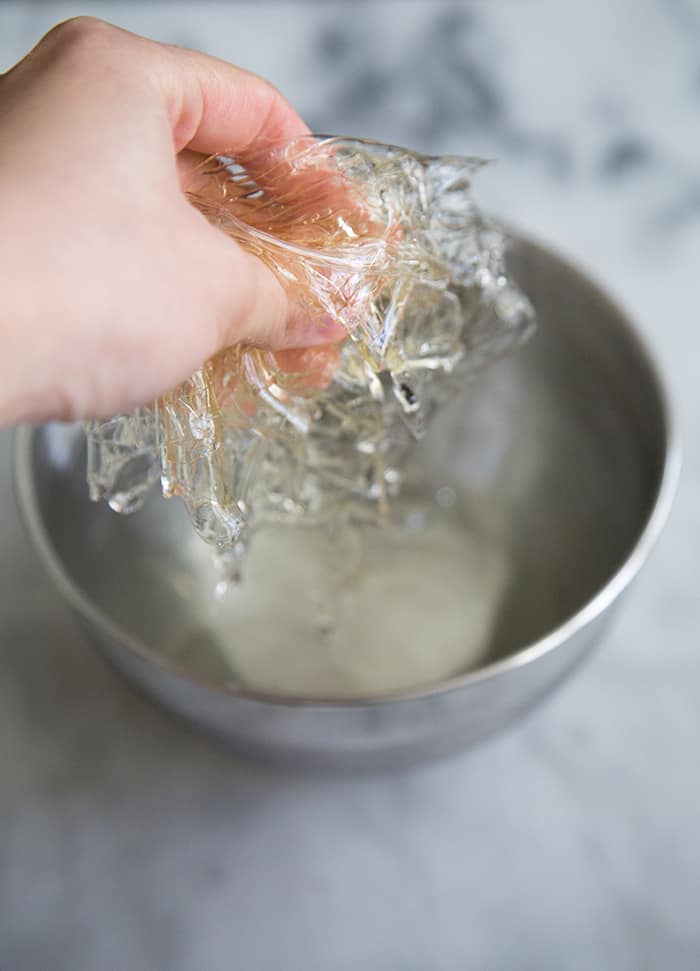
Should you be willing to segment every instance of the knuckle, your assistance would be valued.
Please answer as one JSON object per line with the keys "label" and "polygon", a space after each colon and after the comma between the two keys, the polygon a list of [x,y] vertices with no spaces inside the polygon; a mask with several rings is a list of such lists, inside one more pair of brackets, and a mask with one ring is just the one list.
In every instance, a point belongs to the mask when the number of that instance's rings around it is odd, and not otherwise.
{"label": "knuckle", "polygon": [[72,53],[86,49],[92,53],[95,47],[101,45],[106,37],[112,43],[122,32],[111,25],[95,17],[81,15],[62,21],[51,29],[41,41],[41,45],[50,47],[58,54]]}
{"label": "knuckle", "polygon": [[44,39],[62,43],[72,43],[76,41],[82,41],[87,38],[92,38],[108,30],[115,30],[111,26],[98,18],[85,15],[81,15],[64,20],[57,24],[46,34]]}

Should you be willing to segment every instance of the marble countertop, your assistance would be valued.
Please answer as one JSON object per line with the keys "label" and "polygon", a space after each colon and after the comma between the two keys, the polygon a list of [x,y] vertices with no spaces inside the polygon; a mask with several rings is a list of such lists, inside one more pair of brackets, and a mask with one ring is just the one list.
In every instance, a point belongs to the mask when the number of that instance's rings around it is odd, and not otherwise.
{"label": "marble countertop", "polygon": [[658,354],[671,386],[685,443],[685,465],[675,509],[665,533],[601,651],[551,702],[510,734],[461,759],[400,775],[328,780],[286,777],[237,763],[133,692],[90,652],[28,548],[16,516],[10,486],[9,435],[0,436],[0,962],[1,971],[254,971],[412,971],[587,971],[700,968],[700,618],[697,575],[700,540],[700,332],[697,317],[700,246],[700,4],[691,0],[488,3],[407,2],[101,3],[0,4],[0,67],[11,65],[57,19],[87,11],[159,39],[199,47],[269,76],[317,129],[374,136],[424,149],[482,154],[500,160],[484,173],[476,192],[483,204],[580,261],[632,314]]}

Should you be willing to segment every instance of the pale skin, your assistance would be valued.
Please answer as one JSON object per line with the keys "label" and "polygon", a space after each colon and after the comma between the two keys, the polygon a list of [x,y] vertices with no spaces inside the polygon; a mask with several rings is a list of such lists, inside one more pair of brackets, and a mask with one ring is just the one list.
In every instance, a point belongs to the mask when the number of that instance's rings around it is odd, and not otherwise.
{"label": "pale skin", "polygon": [[300,117],[272,86],[255,75],[203,54],[152,42],[91,18],[77,18],[56,27],[17,65],[0,79],[0,428],[21,421],[106,417],[149,402],[184,379],[217,350],[242,340],[279,350],[325,344],[343,337],[338,325],[317,326],[297,312],[271,271],[212,226],[189,204],[183,192],[194,157],[224,151],[242,152],[265,142],[295,138],[308,132]]}

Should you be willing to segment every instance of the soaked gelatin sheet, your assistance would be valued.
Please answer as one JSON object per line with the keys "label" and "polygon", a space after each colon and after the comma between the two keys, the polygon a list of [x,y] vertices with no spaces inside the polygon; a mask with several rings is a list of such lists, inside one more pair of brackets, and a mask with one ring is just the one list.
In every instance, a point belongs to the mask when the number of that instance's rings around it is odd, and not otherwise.
{"label": "soaked gelatin sheet", "polygon": [[338,321],[348,335],[342,344],[274,354],[242,343],[221,352],[178,387],[147,408],[87,425],[90,497],[107,500],[114,510],[127,513],[139,507],[149,489],[159,482],[164,496],[180,495],[199,535],[233,563],[244,553],[251,531],[268,523],[382,522],[401,483],[402,458],[412,440],[422,435],[430,416],[462,386],[467,376],[524,338],[532,325],[532,307],[505,273],[503,233],[478,213],[471,195],[471,179],[482,163],[473,158],[427,156],[366,140],[310,136],[235,158],[219,156],[203,164],[191,200],[216,226],[271,267],[301,311],[321,328]]}

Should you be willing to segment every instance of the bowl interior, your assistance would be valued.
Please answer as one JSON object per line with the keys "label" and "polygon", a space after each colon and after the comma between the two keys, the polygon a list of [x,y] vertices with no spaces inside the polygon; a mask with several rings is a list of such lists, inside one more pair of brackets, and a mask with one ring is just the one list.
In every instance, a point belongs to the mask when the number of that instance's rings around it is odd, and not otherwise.
{"label": "bowl interior", "polygon": [[476,378],[437,420],[411,459],[407,484],[394,515],[403,528],[326,533],[290,528],[264,531],[253,545],[243,586],[219,598],[210,550],[193,534],[181,504],[152,496],[142,511],[125,518],[86,498],[83,432],[75,426],[48,426],[34,433],[30,458],[33,514],[70,579],[99,610],[156,657],[166,656],[188,671],[222,683],[309,697],[367,695],[404,690],[450,678],[509,655],[543,637],[584,607],[625,561],[653,511],[662,480],[668,444],[666,418],[657,379],[642,349],[617,310],[574,269],[537,247],[520,242],[511,255],[514,271],[536,308],[540,325],[532,341]]}

